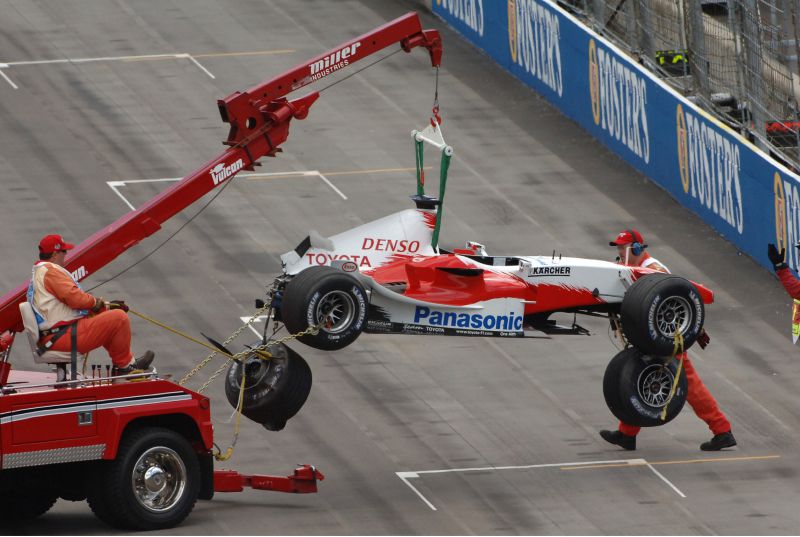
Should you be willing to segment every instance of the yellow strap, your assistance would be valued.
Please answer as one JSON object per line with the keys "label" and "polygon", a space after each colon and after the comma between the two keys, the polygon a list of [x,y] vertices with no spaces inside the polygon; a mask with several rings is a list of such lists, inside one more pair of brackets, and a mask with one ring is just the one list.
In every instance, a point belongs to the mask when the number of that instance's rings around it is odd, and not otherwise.
{"label": "yellow strap", "polygon": [[685,354],[683,351],[684,343],[683,337],[680,332],[676,332],[674,343],[673,353],[671,359],[680,354],[679,364],[675,374],[667,401],[662,410],[660,417],[661,421],[665,421],[668,407],[676,391],[682,371]]}

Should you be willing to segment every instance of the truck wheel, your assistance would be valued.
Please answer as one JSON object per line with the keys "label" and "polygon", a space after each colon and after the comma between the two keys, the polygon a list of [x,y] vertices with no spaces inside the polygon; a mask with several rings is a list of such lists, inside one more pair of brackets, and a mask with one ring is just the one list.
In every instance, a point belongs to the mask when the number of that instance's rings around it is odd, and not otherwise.
{"label": "truck wheel", "polygon": [[677,333],[683,334],[684,350],[688,349],[695,341],[703,328],[704,318],[704,307],[702,299],[693,284],[686,279],[668,274],[650,274],[636,281],[625,294],[621,307],[621,319],[623,332],[628,341],[643,352],[655,356],[671,356],[674,351],[674,338]]}
{"label": "truck wheel", "polygon": [[[669,396],[677,371],[678,359],[671,358],[666,366],[662,358],[654,358],[633,347],[628,347],[620,352],[610,361],[604,374],[603,385],[604,396],[608,407],[615,416],[626,424],[642,427],[649,427],[662,425],[670,421],[679,414],[686,400],[687,384],[685,369],[682,368],[675,393],[670,401]],[[661,421],[661,414],[665,405],[667,409],[665,419]]]}
{"label": "truck wheel", "polygon": [[149,531],[171,528],[183,521],[193,509],[199,493],[200,483],[200,471],[198,458],[188,440],[170,429],[149,427],[136,430],[124,436],[119,447],[117,458],[97,468],[97,476],[88,496],[89,505],[99,518],[110,525],[118,528]]}
{"label": "truck wheel", "polygon": [[322,326],[316,335],[308,334],[297,338],[302,342],[312,347],[323,350],[337,350],[345,347],[351,343],[360,335],[366,321],[368,304],[365,290],[359,281],[351,275],[328,266],[315,266],[304,270],[288,282],[283,296],[281,315],[284,323],[289,332],[293,334],[306,330],[310,326],[315,326],[327,318],[326,324]]}
{"label": "truck wheel", "polygon": [[0,494],[0,519],[5,523],[14,524],[31,520],[44,514],[56,503],[58,496],[51,493],[36,493],[20,491],[9,491]]}
{"label": "truck wheel", "polygon": [[268,348],[273,357],[268,360],[261,359],[254,353],[246,357],[243,362],[233,362],[228,370],[225,386],[225,393],[229,403],[236,409],[238,405],[243,368],[245,373],[245,387],[242,413],[251,420],[261,424],[269,430],[277,431],[283,429],[287,421],[297,413],[306,401],[312,385],[312,372],[306,361],[297,353],[283,344],[276,344]]}

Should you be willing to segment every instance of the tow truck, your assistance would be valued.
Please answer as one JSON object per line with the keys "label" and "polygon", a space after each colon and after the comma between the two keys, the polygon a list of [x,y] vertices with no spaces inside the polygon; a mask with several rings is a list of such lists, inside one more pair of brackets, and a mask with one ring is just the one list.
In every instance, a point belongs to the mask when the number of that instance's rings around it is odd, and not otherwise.
{"label": "tow truck", "polygon": [[[211,500],[215,492],[236,492],[247,488],[294,493],[314,493],[323,475],[313,466],[301,465],[288,477],[245,475],[229,470],[214,470],[214,441],[209,398],[159,375],[155,370],[121,376],[78,375],[75,353],[37,352],[38,328],[26,315],[26,282],[0,299],[0,518],[4,525],[29,520],[47,512],[59,498],[75,501],[87,500],[95,515],[112,526],[140,531],[173,528],[187,517],[198,499]],[[239,171],[253,169],[262,157],[275,157],[288,136],[291,119],[305,119],[320,92],[289,100],[285,96],[398,42],[406,53],[419,46],[427,48],[432,66],[438,68],[443,51],[437,30],[423,30],[418,15],[411,12],[300,64],[278,76],[241,92],[235,92],[217,102],[222,120],[231,127],[224,143],[228,148],[160,194],[83,241],[69,254],[64,265],[79,281],[86,278],[161,228],[161,224],[212,190],[230,182]],[[302,406],[310,388],[310,371],[297,354],[280,344],[270,350],[268,357],[253,355],[235,362],[231,369],[250,399],[242,413],[276,430]],[[70,375],[62,380],[53,373],[11,368],[10,355],[16,334],[27,331],[32,360],[55,364],[63,371],[71,365]]]}

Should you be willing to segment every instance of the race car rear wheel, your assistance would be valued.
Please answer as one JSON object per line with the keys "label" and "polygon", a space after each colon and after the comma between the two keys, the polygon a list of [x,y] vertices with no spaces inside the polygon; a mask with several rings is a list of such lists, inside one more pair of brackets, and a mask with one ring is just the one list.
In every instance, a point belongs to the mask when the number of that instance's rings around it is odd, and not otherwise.
{"label": "race car rear wheel", "polygon": [[364,288],[357,279],[346,273],[328,266],[314,266],[303,271],[288,282],[282,299],[281,316],[288,331],[293,334],[301,332],[312,326],[323,323],[317,334],[307,334],[297,338],[303,343],[322,350],[337,350],[345,347],[354,341],[360,334],[364,327],[367,316],[368,302]]}
{"label": "race car rear wheel", "polygon": [[[663,425],[676,417],[685,404],[687,392],[687,381],[685,371],[682,367],[675,391],[671,399],[670,394],[677,372],[678,360],[674,358],[667,358],[666,365],[663,357],[654,357],[646,355],[634,347],[628,347],[617,354],[609,363],[604,374],[603,385],[604,396],[609,410],[624,423],[635,426],[648,427]],[[667,407],[665,419],[661,419],[662,410]]]}
{"label": "race car rear wheel", "polygon": [[683,335],[683,350],[688,349],[695,341],[702,330],[704,321],[704,305],[699,293],[693,284],[684,278],[668,274],[650,274],[636,281],[624,295],[620,313],[623,331],[628,341],[646,354],[658,356],[668,356],[673,354],[675,347],[675,337],[678,332]]}
{"label": "race car rear wheel", "polygon": [[312,385],[312,372],[306,361],[296,352],[282,344],[276,344],[269,347],[271,358],[267,360],[261,358],[254,353],[245,358],[243,362],[234,362],[228,370],[225,386],[225,393],[229,403],[236,409],[238,405],[243,369],[245,380],[244,398],[242,413],[251,420],[261,424],[268,430],[276,431],[284,428],[287,421],[297,413],[306,401]]}

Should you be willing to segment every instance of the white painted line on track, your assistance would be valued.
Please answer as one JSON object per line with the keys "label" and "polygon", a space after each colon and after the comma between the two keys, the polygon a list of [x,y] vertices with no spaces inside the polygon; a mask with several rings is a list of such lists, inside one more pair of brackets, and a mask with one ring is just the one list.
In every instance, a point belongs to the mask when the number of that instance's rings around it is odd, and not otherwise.
{"label": "white painted line on track", "polygon": [[432,510],[437,511],[436,507],[415,487],[410,483],[410,479],[418,478],[424,474],[464,473],[466,472],[489,471],[534,469],[560,467],[594,466],[613,465],[647,466],[670,487],[684,498],[687,497],[662,475],[658,472],[644,459],[624,459],[622,460],[587,461],[560,463],[551,463],[531,465],[474,467],[446,469],[438,470],[424,470],[416,471],[396,472],[396,475],[418,495]]}
{"label": "white painted line on track", "polygon": [[[266,322],[268,321],[268,316],[263,315],[256,318],[248,327],[256,336],[260,338],[262,337],[262,333],[258,332],[254,327],[253,324],[257,323]],[[252,318],[249,316],[244,316],[239,318],[243,324],[247,323]]]}
{"label": "white painted line on track", "polygon": [[2,76],[11,87],[16,90],[19,89],[17,85],[7,76],[2,67],[0,67],[0,76]]}
{"label": "white painted line on track", "polygon": [[647,467],[682,498],[686,498],[686,495],[683,493],[671,482],[657,470],[653,466],[653,465],[642,459]]}
{"label": "white painted line on track", "polygon": [[135,208],[119,190],[117,187],[124,186],[124,182],[120,181],[108,181],[107,183],[112,190],[116,193],[131,210],[135,210]]}
{"label": "white painted line on track", "polygon": [[342,199],[347,200],[347,196],[343,193],[331,182],[321,173],[317,171],[318,172],[316,172],[320,179],[333,189]]}
{"label": "white painted line on track", "polygon": [[191,55],[189,54],[184,55],[191,61],[200,69],[207,74],[210,78],[215,79],[216,77],[206,68],[197,60]]}
{"label": "white painted line on track", "polygon": [[[278,172],[268,173],[247,173],[239,174],[235,177],[242,177],[250,179],[274,179],[288,177],[319,177],[344,200],[349,199],[343,193],[317,170],[303,171]],[[151,183],[162,182],[176,182],[182,180],[182,177],[172,177],[170,178],[136,179],[128,180],[106,181],[107,185],[116,193],[131,210],[135,210],[134,206],[122,193],[119,188],[131,184]]]}
{"label": "white painted line on track", "polygon": [[437,509],[414,485],[410,483],[409,479],[414,478],[419,478],[418,474],[414,472],[396,472],[396,475],[410,488],[418,495],[421,500],[429,506],[431,510],[437,511]]}

